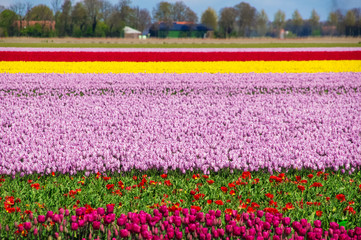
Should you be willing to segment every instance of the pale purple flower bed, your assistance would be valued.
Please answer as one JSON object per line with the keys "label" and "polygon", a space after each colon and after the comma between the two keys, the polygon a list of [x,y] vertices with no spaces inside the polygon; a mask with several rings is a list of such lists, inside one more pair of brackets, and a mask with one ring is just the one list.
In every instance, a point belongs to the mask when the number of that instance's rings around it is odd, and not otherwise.
{"label": "pale purple flower bed", "polygon": [[361,73],[327,73],[317,74],[304,73],[300,74],[0,74],[0,174],[22,174],[59,172],[74,174],[78,171],[95,172],[111,171],[116,172],[134,169],[178,169],[182,171],[200,169],[206,173],[210,170],[230,169],[279,171],[283,169],[304,168],[321,169],[344,169],[349,172],[359,170],[361,165]]}

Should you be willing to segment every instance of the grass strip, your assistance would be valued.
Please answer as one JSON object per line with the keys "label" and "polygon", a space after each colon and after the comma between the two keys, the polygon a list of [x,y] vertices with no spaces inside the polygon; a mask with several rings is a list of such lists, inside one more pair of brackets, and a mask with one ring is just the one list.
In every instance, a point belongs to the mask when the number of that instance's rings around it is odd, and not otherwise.
{"label": "grass strip", "polygon": [[51,48],[292,48],[315,47],[325,47],[329,48],[336,47],[361,47],[361,43],[196,43],[196,39],[195,42],[190,44],[188,43],[165,43],[167,42],[151,44],[153,43],[139,43],[125,44],[121,43],[119,44],[98,42],[90,43],[55,43],[51,42],[35,43],[14,43],[0,42],[0,47],[25,47],[44,48],[42,47]]}

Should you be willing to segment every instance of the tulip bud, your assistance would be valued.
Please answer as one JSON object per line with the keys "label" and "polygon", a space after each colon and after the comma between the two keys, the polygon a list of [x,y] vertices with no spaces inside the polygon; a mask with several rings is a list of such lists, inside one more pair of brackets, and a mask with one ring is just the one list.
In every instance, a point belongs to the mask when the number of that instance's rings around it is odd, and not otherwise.
{"label": "tulip bud", "polygon": [[33,233],[35,236],[38,235],[38,229],[36,228],[35,227]]}
{"label": "tulip bud", "polygon": [[94,230],[99,230],[100,228],[101,223],[98,221],[93,221],[92,225]]}
{"label": "tulip bud", "polygon": [[63,233],[64,229],[63,225],[60,225],[59,230],[61,233],[62,231]]}
{"label": "tulip bud", "polygon": [[300,222],[303,228],[304,226],[304,229],[307,225],[307,219],[301,219]]}
{"label": "tulip bud", "polygon": [[59,214],[64,214],[64,209],[62,208],[59,209]]}
{"label": "tulip bud", "polygon": [[104,224],[108,225],[109,224],[112,222],[112,217],[110,215],[106,215],[104,218]]}
{"label": "tulip bud", "polygon": [[220,217],[222,212],[220,210],[216,210],[215,215],[218,219]]}
{"label": "tulip bud", "polygon": [[107,214],[113,213],[114,211],[114,205],[109,204],[105,207],[107,207]]}
{"label": "tulip bud", "polygon": [[290,224],[291,220],[289,217],[286,217],[282,219],[282,223],[284,226],[288,226]]}
{"label": "tulip bud", "polygon": [[355,230],[355,234],[357,235],[361,235],[361,227],[356,227]]}
{"label": "tulip bud", "polygon": [[232,233],[233,231],[233,226],[231,225],[226,225],[226,230],[228,233]]}
{"label": "tulip bud", "polygon": [[257,216],[258,218],[262,218],[264,214],[264,212],[260,210],[257,211]]}
{"label": "tulip bud", "polygon": [[301,236],[305,236],[307,231],[305,228],[301,228],[300,230],[299,228],[298,234]]}
{"label": "tulip bud", "polygon": [[183,233],[180,231],[178,231],[175,233],[176,239],[182,239],[183,237]]}
{"label": "tulip bud", "polygon": [[78,227],[78,224],[74,222],[71,224],[71,230],[76,231],[77,231]]}
{"label": "tulip bud", "polygon": [[46,215],[46,218],[52,218],[53,216],[53,212],[52,211],[48,211]]}
{"label": "tulip bud", "polygon": [[[255,236],[256,234],[256,229],[255,228],[251,228],[248,230],[248,234],[251,236]],[[246,232],[246,230],[245,226],[243,226],[242,225],[241,230],[241,232],[244,233]],[[242,228],[243,227],[243,229]]]}
{"label": "tulip bud", "polygon": [[22,224],[18,224],[18,226],[17,227],[19,232],[21,232],[25,229],[24,228]]}
{"label": "tulip bud", "polygon": [[276,227],[275,229],[275,233],[278,235],[282,235],[283,231],[280,227]]}
{"label": "tulip bud", "polygon": [[97,210],[97,213],[102,216],[106,213],[105,212],[104,208],[99,207]]}
{"label": "tulip bud", "polygon": [[127,229],[124,229],[120,230],[120,237],[125,238],[127,238],[129,235],[129,233]]}
{"label": "tulip bud", "polygon": [[284,230],[284,234],[287,236],[291,234],[292,229],[290,227],[286,227]]}
{"label": "tulip bud", "polygon": [[83,215],[83,209],[82,208],[78,208],[77,210],[76,208],[76,216],[80,216]]}
{"label": "tulip bud", "polygon": [[317,228],[321,228],[322,222],[319,220],[315,220],[314,222],[314,226]]}
{"label": "tulip bud", "polygon": [[279,226],[280,222],[277,220],[273,220],[273,227],[275,228]]}
{"label": "tulip bud", "polygon": [[210,226],[209,227],[213,225],[213,220],[211,219],[206,219],[206,226]]}
{"label": "tulip bud", "polygon": [[85,221],[81,219],[78,221],[78,226],[81,227],[83,227],[85,225]]}
{"label": "tulip bud", "polygon": [[225,229],[220,228],[222,229],[217,229],[218,235],[221,237],[223,237],[225,233],[224,230]]}
{"label": "tulip bud", "polygon": [[31,223],[32,222],[26,222],[24,223],[24,227],[28,232],[30,230],[32,226]]}

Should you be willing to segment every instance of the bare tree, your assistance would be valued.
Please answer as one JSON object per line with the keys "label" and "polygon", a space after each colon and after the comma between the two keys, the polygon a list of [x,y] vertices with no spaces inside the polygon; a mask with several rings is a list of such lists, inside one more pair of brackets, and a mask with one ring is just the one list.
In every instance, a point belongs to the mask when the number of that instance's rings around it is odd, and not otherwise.
{"label": "bare tree", "polygon": [[20,18],[20,19],[25,15],[26,5],[25,3],[21,2],[15,2],[15,3],[10,5],[10,10],[14,11]]}
{"label": "bare tree", "polygon": [[27,25],[29,25],[29,19],[30,21],[29,17],[29,13],[33,7],[33,4],[31,2],[27,1],[25,4],[26,8],[26,13],[25,18],[27,22]]}
{"label": "bare tree", "polygon": [[22,29],[23,25],[22,27],[22,23],[21,19],[22,21],[24,14],[25,16],[25,11],[26,7],[25,3],[21,2],[15,2],[15,3],[10,5],[10,10],[11,10],[16,13],[17,19],[18,20],[20,21],[19,28]]}
{"label": "bare tree", "polygon": [[139,7],[135,7],[137,8],[134,8],[134,12],[136,17],[135,16],[136,21],[136,25],[135,28],[143,32],[146,28],[150,26],[151,22],[151,17],[149,11],[146,9],[140,9]]}
{"label": "bare tree", "polygon": [[178,1],[174,3],[171,8],[171,16],[173,21],[181,21],[194,22],[194,23],[198,21],[198,18],[195,12],[188,7],[183,1]]}
{"label": "bare tree", "polygon": [[196,13],[188,7],[187,6],[184,16],[184,20],[188,22],[197,23],[198,21],[198,17]]}
{"label": "bare tree", "polygon": [[61,0],[51,0],[51,3],[52,9],[54,13],[55,14],[60,11],[61,7]]}
{"label": "bare tree", "polygon": [[107,0],[103,0],[101,1],[100,12],[102,16],[103,21],[104,19],[104,22],[108,22],[107,21],[113,9],[113,5]]}

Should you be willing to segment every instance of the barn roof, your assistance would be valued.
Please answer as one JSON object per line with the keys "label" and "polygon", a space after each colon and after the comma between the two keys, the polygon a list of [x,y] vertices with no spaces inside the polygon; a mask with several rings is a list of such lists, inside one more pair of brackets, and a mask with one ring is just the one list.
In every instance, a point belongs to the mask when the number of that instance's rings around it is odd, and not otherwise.
{"label": "barn roof", "polygon": [[123,28],[125,34],[141,34],[141,32],[137,30],[127,26],[125,26],[124,29]]}
{"label": "barn roof", "polygon": [[159,30],[172,31],[191,31],[189,30],[196,31],[204,31],[213,30],[209,28],[202,24],[195,24],[191,22],[173,22],[173,24],[169,26],[167,23],[163,22],[162,22],[160,23],[159,24]]}

